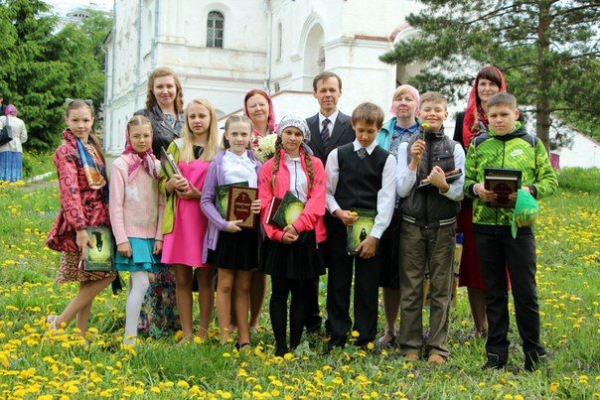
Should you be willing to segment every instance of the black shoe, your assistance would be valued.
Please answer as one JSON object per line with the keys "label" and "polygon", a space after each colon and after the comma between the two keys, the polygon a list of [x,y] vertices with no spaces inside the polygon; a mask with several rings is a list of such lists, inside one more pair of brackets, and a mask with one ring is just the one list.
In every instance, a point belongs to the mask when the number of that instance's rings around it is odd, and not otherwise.
{"label": "black shoe", "polygon": [[278,357],[283,357],[287,352],[288,354],[288,349],[284,347],[285,348],[276,348],[275,352],[275,356]]}
{"label": "black shoe", "polygon": [[539,354],[536,352],[532,352],[530,353],[525,353],[525,357],[524,370],[531,372],[536,371],[539,367],[547,363],[547,358],[546,354]]}
{"label": "black shoe", "polygon": [[482,370],[493,369],[499,370],[505,367],[506,365],[506,361],[501,360],[499,355],[491,353],[487,353],[487,362],[482,366]]}

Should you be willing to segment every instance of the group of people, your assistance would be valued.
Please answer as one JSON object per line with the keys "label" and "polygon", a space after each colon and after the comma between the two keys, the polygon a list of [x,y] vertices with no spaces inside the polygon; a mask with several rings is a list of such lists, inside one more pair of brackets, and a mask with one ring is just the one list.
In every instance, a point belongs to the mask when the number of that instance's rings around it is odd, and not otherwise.
{"label": "group of people", "polygon": [[[526,369],[533,370],[546,352],[540,341],[540,325],[535,282],[535,244],[531,227],[520,227],[515,239],[510,232],[512,210],[489,207],[497,195],[484,186],[484,167],[521,169],[523,189],[535,197],[552,193],[558,184],[543,144],[524,132],[514,96],[507,94],[502,74],[496,67],[485,67],[477,74],[466,109],[452,139],[443,132],[448,113],[446,99],[438,92],[419,93],[417,89],[404,83],[394,91],[389,122],[380,106],[367,102],[355,107],[350,117],[336,108],[343,89],[338,75],[325,71],[314,78],[312,89],[321,109],[309,119],[287,114],[276,124],[271,98],[263,90],[252,90],[244,98],[245,114],[228,117],[220,143],[215,109],[207,99],[191,100],[184,108],[182,88],[174,71],[160,67],[149,77],[146,107],[127,121],[125,150],[112,166],[109,180],[104,156],[92,128],[95,116],[92,105],[82,99],[68,102],[66,116],[67,129],[54,157],[59,176],[61,208],[46,244],[61,253],[58,282],[79,281],[80,291],[61,314],[47,317],[50,330],[66,327],[73,319],[84,337],[94,297],[115,279],[117,270],[130,272],[130,288],[126,303],[124,344],[135,345],[139,329],[158,335],[182,328],[182,344],[193,339],[193,289],[197,286],[200,309],[199,338],[207,336],[215,294],[221,342],[226,344],[237,330],[237,349],[249,348],[265,292],[265,276],[270,275],[271,293],[269,311],[277,357],[299,346],[304,331],[327,335],[327,352],[347,344],[351,331],[358,332],[354,345],[398,346],[401,355],[413,361],[423,358],[438,366],[450,356],[447,345],[456,229],[464,235],[464,252],[461,262],[461,283],[467,286],[477,334],[487,337],[487,368],[502,368],[508,359],[508,289],[511,282],[519,330],[523,343]],[[216,207],[217,188],[242,182],[259,191],[250,208],[261,222],[255,229],[241,229],[242,220],[226,220]],[[117,247],[116,272],[89,272],[81,264],[90,241],[85,227],[111,226]],[[272,223],[269,210],[275,199],[282,199],[289,191],[304,205],[297,218],[283,227]],[[354,249],[347,248],[349,230],[367,210],[374,215],[373,223]],[[254,151],[259,139],[277,134],[272,158],[260,161]],[[429,331],[424,333],[422,316],[425,273],[430,277]],[[157,161],[163,148],[172,156],[180,171],[169,177]],[[382,286],[386,323],[385,333],[377,340],[378,289]],[[326,319],[324,323],[319,301],[319,277],[327,273]],[[456,180],[446,181],[447,174],[460,171]],[[351,291],[354,314],[350,315]],[[400,312],[400,328],[395,326]]]}
{"label": "group of people", "polygon": [[23,179],[23,149],[22,144],[26,142],[28,137],[27,130],[24,121],[18,117],[19,114],[16,106],[6,99],[0,93],[0,130],[6,126],[10,126],[10,134],[11,140],[4,144],[0,145],[0,181],[16,182]]}

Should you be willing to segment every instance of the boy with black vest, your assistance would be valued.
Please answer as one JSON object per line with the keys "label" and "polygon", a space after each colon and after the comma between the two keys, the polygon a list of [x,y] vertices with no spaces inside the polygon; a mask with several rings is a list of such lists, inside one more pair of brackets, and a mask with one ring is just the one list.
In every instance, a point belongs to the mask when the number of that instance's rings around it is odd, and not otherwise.
{"label": "boy with black vest", "polygon": [[[381,108],[371,103],[362,103],[352,113],[352,123],[356,139],[351,143],[338,147],[329,154],[326,165],[327,183],[327,209],[334,218],[328,229],[328,284],[327,309],[331,332],[331,338],[328,344],[328,351],[337,346],[344,346],[352,326],[352,321],[349,314],[350,302],[350,290],[352,286],[353,271],[355,267],[354,298],[354,329],[359,333],[355,344],[362,346],[374,341],[377,331],[378,302],[379,256],[377,252],[378,241],[390,222],[395,202],[395,159],[391,154],[380,147],[375,140],[383,122],[384,114]],[[350,255],[347,249],[347,227],[353,225],[357,220],[357,216],[351,211],[356,209],[366,209],[376,212],[373,226],[352,252]]]}
{"label": "boy with black vest", "polygon": [[[421,96],[419,116],[423,122],[420,133],[401,145],[398,150],[397,189],[399,196],[404,199],[401,205],[402,216],[400,250],[402,257],[399,280],[400,284],[401,323],[399,337],[400,352],[409,360],[418,360],[421,355],[428,357],[428,361],[436,365],[443,363],[450,354],[446,345],[448,329],[453,274],[452,263],[455,245],[455,224],[463,194],[464,175],[448,184],[445,174],[459,169],[464,172],[465,156],[462,146],[444,134],[443,123],[448,116],[447,103],[442,94],[435,92],[427,92]],[[429,335],[424,342],[422,320],[424,275],[427,267],[430,278],[430,314]],[[427,182],[425,187],[418,187]]]}
{"label": "boy with black vest", "polygon": [[491,97],[488,102],[489,133],[474,138],[468,151],[464,192],[473,199],[473,229],[477,252],[481,261],[485,284],[486,311],[488,320],[487,361],[482,369],[501,369],[506,365],[509,351],[508,329],[509,323],[507,269],[510,276],[515,307],[516,320],[524,351],[526,371],[534,371],[547,352],[540,342],[540,318],[536,287],[536,259],[535,240],[531,227],[518,228],[516,238],[511,237],[511,224],[514,208],[495,208],[487,205],[499,196],[484,186],[484,168],[499,168],[520,170],[522,189],[527,191],[535,198],[552,194],[558,186],[556,175],[550,164],[545,147],[535,136],[529,135],[518,120],[519,116],[515,96],[502,91]]}

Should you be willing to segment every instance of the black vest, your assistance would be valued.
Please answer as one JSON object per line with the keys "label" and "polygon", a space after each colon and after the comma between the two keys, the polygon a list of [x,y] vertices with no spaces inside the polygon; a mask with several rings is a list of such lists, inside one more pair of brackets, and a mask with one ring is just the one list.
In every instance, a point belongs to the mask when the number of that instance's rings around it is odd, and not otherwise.
{"label": "black vest", "polygon": [[[422,156],[417,172],[417,179],[408,197],[401,203],[402,217],[404,221],[428,228],[451,225],[456,221],[456,216],[460,210],[460,202],[455,202],[440,194],[438,188],[434,187],[422,190],[417,190],[418,183],[429,175],[434,166],[440,166],[446,173],[455,169],[454,156],[454,147],[457,143],[445,136],[442,131],[436,134],[427,133],[425,150]],[[415,135],[409,140],[407,149],[407,165],[411,162],[410,147],[422,135]]]}
{"label": "black vest", "polygon": [[347,210],[351,208],[362,208],[366,209],[377,210],[377,195],[382,186],[382,177],[384,168],[387,160],[390,153],[386,151],[379,146],[376,146],[372,153],[361,160],[354,148],[354,144],[350,143],[345,145],[338,147],[339,178],[335,194],[335,198],[338,204],[343,210]]}

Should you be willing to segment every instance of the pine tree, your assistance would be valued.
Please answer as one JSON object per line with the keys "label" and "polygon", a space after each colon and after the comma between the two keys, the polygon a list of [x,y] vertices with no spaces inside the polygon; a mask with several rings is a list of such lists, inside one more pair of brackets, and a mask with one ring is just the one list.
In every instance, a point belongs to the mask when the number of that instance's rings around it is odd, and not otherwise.
{"label": "pine tree", "polygon": [[407,22],[421,32],[419,36],[405,42],[398,43],[394,50],[380,57],[384,62],[406,64],[416,61],[424,62],[424,69],[412,82],[422,90],[440,90],[451,96],[455,95],[464,96],[464,87],[473,81],[472,71],[486,64],[495,65],[505,73],[508,90],[514,94],[522,105],[532,105],[534,109],[538,136],[548,148],[549,144],[549,131],[552,121],[551,114],[557,111],[569,116],[573,122],[579,119],[598,121],[596,109],[600,96],[597,61],[600,50],[598,42],[599,34],[600,5],[597,0],[587,1],[565,1],[551,0],[523,1],[519,0],[507,1],[478,0],[474,1],[450,0],[422,0],[424,7],[419,13],[409,15]]}

